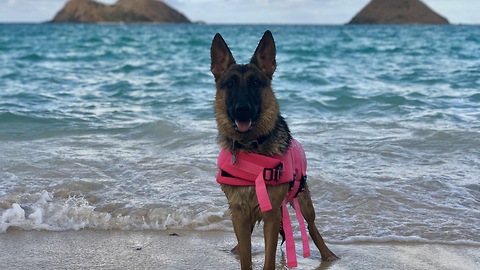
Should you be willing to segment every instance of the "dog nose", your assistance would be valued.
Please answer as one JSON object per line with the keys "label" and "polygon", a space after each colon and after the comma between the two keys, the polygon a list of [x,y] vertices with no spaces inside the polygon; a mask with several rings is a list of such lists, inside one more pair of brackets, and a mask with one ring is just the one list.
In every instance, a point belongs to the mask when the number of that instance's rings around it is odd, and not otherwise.
{"label": "dog nose", "polygon": [[236,114],[237,113],[247,113],[251,111],[251,106],[248,104],[237,104],[235,107]]}

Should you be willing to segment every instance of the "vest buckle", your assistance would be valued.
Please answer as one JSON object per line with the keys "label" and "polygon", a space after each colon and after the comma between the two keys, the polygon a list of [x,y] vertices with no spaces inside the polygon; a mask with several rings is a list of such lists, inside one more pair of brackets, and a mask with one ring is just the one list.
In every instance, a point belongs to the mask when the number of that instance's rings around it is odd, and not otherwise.
{"label": "vest buckle", "polygon": [[283,172],[283,164],[281,163],[275,168],[264,168],[263,173],[263,177],[265,181],[271,181],[273,180],[278,181],[280,178]]}

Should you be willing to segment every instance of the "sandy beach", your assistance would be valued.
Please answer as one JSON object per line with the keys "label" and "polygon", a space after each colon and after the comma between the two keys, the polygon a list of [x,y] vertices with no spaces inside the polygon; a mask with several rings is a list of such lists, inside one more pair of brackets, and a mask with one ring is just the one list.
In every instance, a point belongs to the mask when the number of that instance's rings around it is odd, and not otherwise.
{"label": "sandy beach", "polygon": [[[2,269],[129,269],[239,269],[239,264],[235,255],[230,254],[229,249],[235,245],[234,233],[229,232],[205,232],[181,230],[173,231],[111,231],[89,230],[59,232],[11,230],[0,235],[0,260]],[[320,262],[319,252],[312,249],[312,256],[306,259],[299,256],[299,266],[295,269],[329,269],[333,270],[354,269],[439,269],[472,270],[480,267],[480,247],[464,245],[412,244],[387,243],[330,244],[331,249],[342,258],[334,262]],[[253,242],[254,263],[255,269],[261,269],[263,262],[263,240],[260,235],[254,233]],[[283,252],[277,252],[277,269],[287,269]],[[297,255],[301,252],[297,249]]]}

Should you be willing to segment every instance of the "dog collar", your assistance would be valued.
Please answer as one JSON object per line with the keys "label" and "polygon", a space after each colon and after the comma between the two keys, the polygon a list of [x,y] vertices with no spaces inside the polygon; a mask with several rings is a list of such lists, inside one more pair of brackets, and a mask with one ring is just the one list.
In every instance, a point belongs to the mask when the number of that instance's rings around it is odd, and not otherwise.
{"label": "dog collar", "polygon": [[256,149],[264,142],[268,139],[269,135],[264,135],[266,136],[261,136],[255,139],[255,140],[244,142],[233,140],[232,145],[233,145],[233,149],[241,149],[251,147],[255,149]]}

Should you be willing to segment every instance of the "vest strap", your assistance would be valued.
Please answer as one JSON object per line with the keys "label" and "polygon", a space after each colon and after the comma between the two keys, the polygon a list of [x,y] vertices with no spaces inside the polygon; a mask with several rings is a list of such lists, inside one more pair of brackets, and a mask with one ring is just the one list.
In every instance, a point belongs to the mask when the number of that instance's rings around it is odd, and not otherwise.
{"label": "vest strap", "polygon": [[310,250],[307,233],[305,224],[304,219],[301,212],[300,206],[298,202],[298,198],[294,198],[293,201],[297,219],[298,220],[301,233],[302,240],[303,256],[305,258],[309,257],[311,255]]}
{"label": "vest strap", "polygon": [[298,263],[297,264],[296,251],[295,244],[293,235],[293,231],[292,227],[289,213],[287,207],[285,199],[282,204],[282,224],[285,235],[286,246],[287,264],[288,268],[290,268],[297,267]]}
{"label": "vest strap", "polygon": [[261,212],[265,212],[271,210],[272,208],[268,194],[266,189],[266,185],[263,176],[263,170],[257,177],[255,181],[256,194],[259,204]]}
{"label": "vest strap", "polygon": [[[284,200],[282,204],[282,227],[284,231],[285,235],[286,250],[287,256],[287,264],[288,268],[292,268],[297,266],[296,250],[295,245],[295,241],[294,239],[290,216],[287,207],[287,200]],[[311,254],[308,239],[306,228],[303,216],[302,217],[300,206],[297,198],[293,198],[293,202],[297,220],[298,220],[301,233],[302,241],[303,257],[306,258],[310,256]]]}

